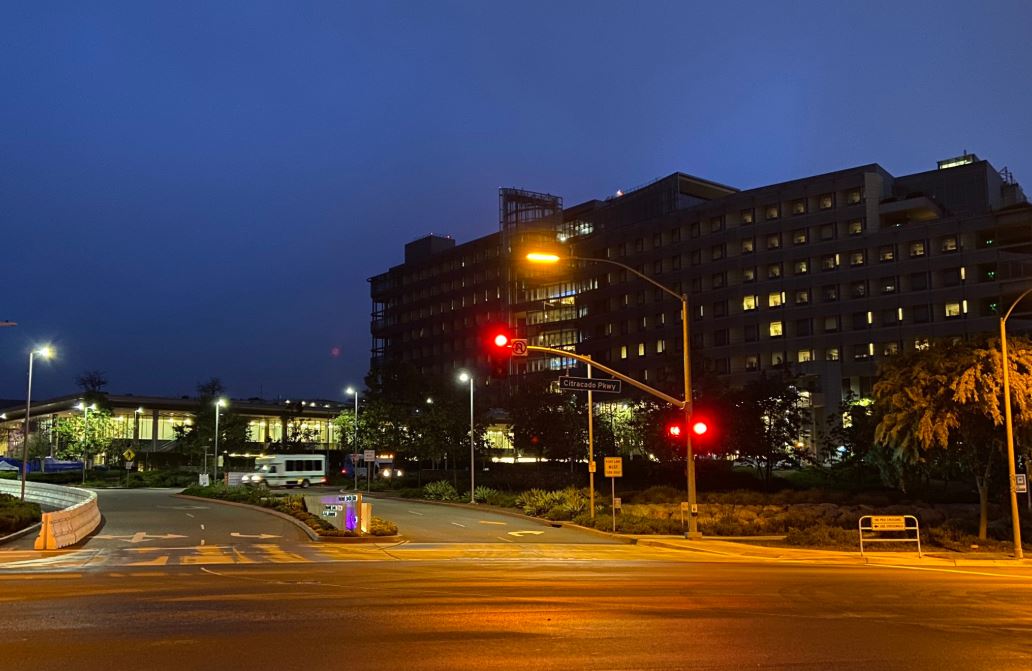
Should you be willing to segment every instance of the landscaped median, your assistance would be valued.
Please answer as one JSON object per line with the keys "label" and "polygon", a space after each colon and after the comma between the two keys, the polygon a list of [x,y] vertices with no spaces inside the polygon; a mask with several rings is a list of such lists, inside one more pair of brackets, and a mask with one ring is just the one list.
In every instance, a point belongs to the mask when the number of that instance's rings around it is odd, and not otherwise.
{"label": "landscaped median", "polygon": [[218,500],[254,506],[274,511],[291,517],[303,523],[322,539],[329,540],[360,539],[373,537],[387,539],[398,535],[397,525],[392,522],[374,516],[369,525],[369,533],[337,529],[333,525],[305,509],[304,497],[300,495],[241,486],[228,486],[217,484],[209,486],[192,486],[182,491],[184,495]]}
{"label": "landscaped median", "polygon": [[[852,493],[811,489],[773,492],[739,491],[701,494],[699,506],[699,527],[705,537],[763,538],[763,542],[810,548],[859,551],[857,523],[862,515],[915,515],[921,522],[921,542],[929,547],[958,552],[982,551],[1003,552],[1009,549],[1007,537],[1010,528],[991,529],[998,537],[980,540],[973,533],[977,528],[978,505],[896,500],[881,492]],[[595,492],[595,517],[591,515],[588,489],[572,487],[555,491],[532,489],[518,493],[500,491],[487,487],[477,487],[473,494],[477,502],[552,521],[563,521],[602,531],[614,529],[609,493]],[[657,486],[640,491],[621,493],[622,505],[616,515],[616,533],[630,535],[681,535],[685,531],[681,508],[684,492],[673,487]],[[417,489],[398,490],[396,494],[407,497],[456,502],[469,501],[468,491],[462,495],[448,481],[436,481]],[[1023,536],[1032,539],[1031,528]]]}
{"label": "landscaped median", "polygon": [[22,501],[17,497],[6,494],[0,494],[0,538],[16,533],[41,522],[42,513],[40,505],[34,502]]}

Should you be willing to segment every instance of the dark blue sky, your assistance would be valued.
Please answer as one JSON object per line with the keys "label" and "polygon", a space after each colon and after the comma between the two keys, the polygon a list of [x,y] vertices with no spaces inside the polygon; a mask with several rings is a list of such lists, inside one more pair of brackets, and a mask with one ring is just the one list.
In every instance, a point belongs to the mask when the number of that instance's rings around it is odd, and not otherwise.
{"label": "dark blue sky", "polygon": [[59,348],[58,360],[36,369],[36,397],[72,393],[76,375],[89,368],[106,371],[112,392],[190,395],[198,381],[220,375],[233,396],[337,396],[367,370],[370,344],[368,278],[401,261],[404,243],[430,232],[454,235],[460,242],[496,230],[498,186],[515,186],[561,194],[569,205],[680,170],[743,189],[875,161],[897,174],[933,168],[936,160],[972,150],[1032,187],[1032,2],[668,2],[208,2],[132,2],[4,2],[0,7],[0,224],[3,236],[0,317],[20,326],[0,330],[0,397],[22,398],[30,345],[49,340]]}

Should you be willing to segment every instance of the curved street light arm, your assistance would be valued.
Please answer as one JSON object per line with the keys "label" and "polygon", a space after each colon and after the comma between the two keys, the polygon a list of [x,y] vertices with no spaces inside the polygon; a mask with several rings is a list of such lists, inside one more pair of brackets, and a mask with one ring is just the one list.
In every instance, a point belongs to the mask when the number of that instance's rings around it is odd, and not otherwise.
{"label": "curved street light arm", "polygon": [[1029,288],[1025,290],[1012,304],[1002,319],[1005,323],[1007,319],[1008,319],[1012,312],[1021,301],[1028,295],[1032,292],[1032,287]]}
{"label": "curved street light arm", "polygon": [[660,283],[659,283],[638,271],[628,265],[608,259],[573,256],[565,257],[571,260],[586,262],[600,263],[604,263],[616,266],[628,271],[637,277],[649,283],[665,292],[680,301],[687,301],[685,296],[677,293]]}

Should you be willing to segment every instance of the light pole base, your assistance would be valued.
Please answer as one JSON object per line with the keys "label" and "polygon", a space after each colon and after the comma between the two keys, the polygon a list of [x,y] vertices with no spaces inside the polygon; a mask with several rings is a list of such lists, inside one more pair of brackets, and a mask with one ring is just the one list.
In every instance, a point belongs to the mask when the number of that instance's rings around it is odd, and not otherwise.
{"label": "light pole base", "polygon": [[684,532],[685,539],[692,540],[700,540],[703,538],[703,534],[699,531],[691,532]]}

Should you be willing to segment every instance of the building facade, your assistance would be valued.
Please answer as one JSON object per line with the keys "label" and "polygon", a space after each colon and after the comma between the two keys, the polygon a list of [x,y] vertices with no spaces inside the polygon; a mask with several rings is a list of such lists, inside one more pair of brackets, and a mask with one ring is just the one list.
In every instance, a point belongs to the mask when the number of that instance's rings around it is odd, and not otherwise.
{"label": "building facade", "polygon": [[[905,350],[926,348],[931,340],[997,332],[999,315],[1032,279],[1032,209],[1013,176],[970,154],[938,163],[935,170],[897,177],[875,163],[745,191],[678,173],[609,199],[589,201],[536,220],[527,220],[460,246],[448,238],[426,238],[406,246],[405,263],[371,279],[373,367],[402,361],[429,375],[443,375],[461,367],[485,368],[486,359],[480,334],[485,323],[506,322],[534,344],[572,349],[679,397],[681,389],[681,303],[631,274],[606,263],[568,262],[564,268],[528,268],[524,251],[543,243],[560,246],[566,255],[618,261],[689,297],[691,348],[696,375],[710,375],[728,385],[739,385],[762,372],[790,367],[805,383],[807,401],[826,414],[835,411],[846,394],[869,395],[879,361]],[[567,368],[571,360],[532,358],[514,365],[515,375]]]}

